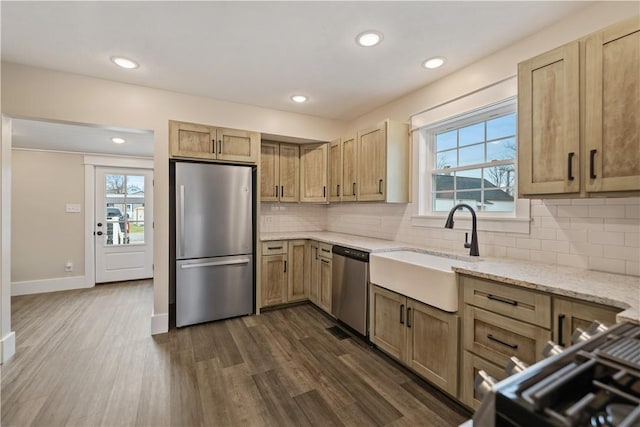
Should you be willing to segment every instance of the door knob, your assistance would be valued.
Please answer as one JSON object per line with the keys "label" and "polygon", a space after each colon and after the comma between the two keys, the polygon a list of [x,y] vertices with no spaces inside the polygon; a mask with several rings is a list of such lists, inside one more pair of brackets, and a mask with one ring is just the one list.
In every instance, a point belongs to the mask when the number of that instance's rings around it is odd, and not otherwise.
{"label": "door knob", "polygon": [[103,235],[103,232],[102,231],[98,231],[96,234],[99,236]]}
{"label": "door knob", "polygon": [[97,224],[98,227],[101,227],[102,225],[101,221],[100,223],[99,221]]}

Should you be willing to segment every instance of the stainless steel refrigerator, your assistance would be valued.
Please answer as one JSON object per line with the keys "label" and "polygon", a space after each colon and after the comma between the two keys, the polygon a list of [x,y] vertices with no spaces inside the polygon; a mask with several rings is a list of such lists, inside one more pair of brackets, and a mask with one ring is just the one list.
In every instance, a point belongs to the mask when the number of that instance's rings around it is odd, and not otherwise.
{"label": "stainless steel refrigerator", "polygon": [[175,251],[176,327],[249,314],[254,310],[254,256],[253,174],[252,167],[201,163],[175,162]]}

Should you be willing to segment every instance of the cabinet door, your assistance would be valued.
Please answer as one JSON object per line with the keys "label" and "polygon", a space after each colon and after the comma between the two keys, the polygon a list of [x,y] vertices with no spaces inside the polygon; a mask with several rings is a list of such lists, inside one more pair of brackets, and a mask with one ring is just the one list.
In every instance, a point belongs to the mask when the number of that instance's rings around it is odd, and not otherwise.
{"label": "cabinet door", "polygon": [[258,151],[260,148],[260,138],[259,133],[240,130],[217,128],[217,159],[221,160],[239,162],[246,162],[255,163],[258,159]]}
{"label": "cabinet door", "polygon": [[518,182],[520,195],[575,193],[580,192],[579,111],[579,42],[573,42],[519,64],[518,71]]}
{"label": "cabinet door", "polygon": [[584,160],[586,180],[586,190],[590,192],[640,190],[640,25],[638,19],[634,19],[608,28],[586,39],[586,58],[585,147]]}
{"label": "cabinet door", "polygon": [[403,296],[391,291],[372,285],[371,285],[369,294],[370,302],[369,306],[370,314],[369,320],[370,324],[369,328],[370,338],[371,342],[377,346],[382,350],[398,360],[404,360],[406,349],[406,333],[405,320],[407,299]]}
{"label": "cabinet door", "polygon": [[342,177],[343,171],[342,144],[342,140],[334,140],[329,145],[329,202],[337,202],[341,201],[341,194],[344,190]]}
{"label": "cabinet door", "polygon": [[262,256],[261,275],[261,291],[262,307],[286,303],[287,292],[287,254],[273,255]]}
{"label": "cabinet door", "polygon": [[475,355],[468,351],[463,351],[462,356],[460,389],[460,400],[469,407],[475,410],[478,408],[481,402],[476,395],[474,384],[475,379],[479,371],[483,370],[488,374],[498,380],[506,379],[505,369]]}
{"label": "cabinet door", "polygon": [[571,337],[576,328],[580,328],[585,331],[595,320],[607,326],[609,326],[616,323],[616,315],[620,310],[590,303],[568,299],[556,297],[553,302],[554,341],[563,347],[571,345]]}
{"label": "cabinet door", "polygon": [[406,362],[409,367],[431,382],[455,396],[457,392],[458,350],[458,329],[459,319],[457,315],[444,312],[413,300],[407,299],[406,325],[407,329],[407,345]]}
{"label": "cabinet door", "polygon": [[263,142],[261,145],[261,170],[260,175],[261,201],[271,202],[278,200],[279,188],[278,190],[279,174],[279,145],[276,143],[271,143]]}
{"label": "cabinet door", "polygon": [[214,144],[216,137],[216,129],[202,125],[182,122],[170,121],[169,124],[170,138],[170,152],[171,156],[209,159],[215,159]]}
{"label": "cabinet door", "polygon": [[330,260],[320,257],[319,276],[319,306],[328,313],[331,314],[332,304],[332,263]]}
{"label": "cabinet door", "polygon": [[305,240],[294,240],[288,242],[288,258],[289,258],[287,275],[288,273],[287,301],[290,302],[304,300],[308,298],[308,276],[305,276],[305,266],[307,263],[307,246]]}
{"label": "cabinet door", "polygon": [[309,272],[309,297],[310,301],[316,305],[319,305],[320,270],[319,247],[318,242],[313,241],[309,243],[309,256],[310,260],[309,263],[310,267]]}
{"label": "cabinet door", "polygon": [[282,202],[298,202],[299,182],[299,147],[296,145],[284,144],[280,144],[280,163],[279,179],[280,191],[279,200]]}
{"label": "cabinet door", "polygon": [[300,166],[301,170],[300,189],[300,202],[327,202],[328,198],[327,192],[328,176],[328,149],[327,144],[322,144],[318,145],[302,145],[300,148]]}
{"label": "cabinet door", "polygon": [[342,180],[344,187],[341,192],[342,194],[342,201],[356,201],[357,171],[357,136],[350,136],[352,137],[343,138],[342,143]]}
{"label": "cabinet door", "polygon": [[358,133],[358,176],[356,188],[357,198],[358,201],[384,201],[385,197],[386,155],[386,123],[382,123],[381,126]]}

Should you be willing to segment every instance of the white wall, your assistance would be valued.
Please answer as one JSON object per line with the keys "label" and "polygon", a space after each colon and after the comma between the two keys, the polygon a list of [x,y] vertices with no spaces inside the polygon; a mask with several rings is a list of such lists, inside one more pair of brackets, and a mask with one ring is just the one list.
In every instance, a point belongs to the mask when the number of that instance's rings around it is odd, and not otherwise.
{"label": "white wall", "polygon": [[161,320],[152,326],[156,332],[167,323],[169,291],[168,286],[169,232],[168,121],[172,119],[316,140],[330,140],[345,132],[343,122],[216,100],[66,73],[59,72],[10,63],[2,63],[2,113],[10,116],[27,118],[57,120],[150,130],[154,131],[154,213],[155,229],[154,252],[154,317]]}
{"label": "white wall", "polygon": [[[67,203],[79,204],[84,211],[84,174],[83,155],[77,154],[19,150],[14,149],[12,153],[12,255],[11,278],[14,283],[46,279],[84,276],[84,212],[72,213],[66,213],[65,208]],[[65,272],[64,266],[67,261],[73,262],[74,272]]]}

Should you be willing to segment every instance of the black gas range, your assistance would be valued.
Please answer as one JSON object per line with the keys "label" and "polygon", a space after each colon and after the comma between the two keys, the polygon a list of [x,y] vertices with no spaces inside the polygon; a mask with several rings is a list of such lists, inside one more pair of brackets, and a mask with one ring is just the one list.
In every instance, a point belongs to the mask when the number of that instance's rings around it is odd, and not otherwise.
{"label": "black gas range", "polygon": [[523,371],[498,383],[493,390],[495,394],[495,426],[541,427],[545,426],[640,427],[640,325],[620,323],[584,342],[577,344],[554,356],[539,362]]}

